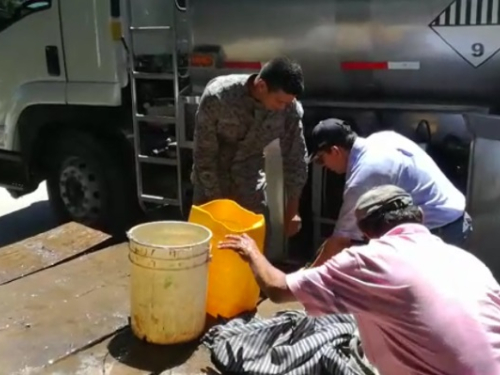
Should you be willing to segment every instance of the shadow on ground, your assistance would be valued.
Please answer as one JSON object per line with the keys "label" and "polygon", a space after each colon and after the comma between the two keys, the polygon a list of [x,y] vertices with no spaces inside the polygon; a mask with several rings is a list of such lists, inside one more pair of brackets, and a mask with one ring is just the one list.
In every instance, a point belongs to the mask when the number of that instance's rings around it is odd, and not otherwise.
{"label": "shadow on ground", "polygon": [[[0,247],[6,246],[52,229],[56,227],[60,224],[55,217],[48,201],[45,200],[33,203],[29,206],[7,214],[0,216]],[[177,209],[163,208],[151,211],[147,216],[141,215],[133,225],[149,221],[162,220],[182,220]],[[125,231],[118,233],[113,233],[116,241],[126,241]]]}
{"label": "shadow on ground", "polygon": [[[162,374],[163,372],[186,364],[191,358],[200,345],[198,340],[186,344],[170,345],[155,345],[147,343],[136,338],[129,327],[128,327],[115,336],[108,345],[109,354],[116,360],[129,367],[149,372],[152,374]],[[199,368],[203,368],[200,373],[210,375],[221,375],[204,361],[200,361],[206,363],[190,363]],[[200,362],[195,359],[194,362]]]}
{"label": "shadow on ground", "polygon": [[31,204],[27,207],[0,217],[0,247],[5,246],[20,241],[51,229],[57,226],[58,224],[47,201],[42,201]]}

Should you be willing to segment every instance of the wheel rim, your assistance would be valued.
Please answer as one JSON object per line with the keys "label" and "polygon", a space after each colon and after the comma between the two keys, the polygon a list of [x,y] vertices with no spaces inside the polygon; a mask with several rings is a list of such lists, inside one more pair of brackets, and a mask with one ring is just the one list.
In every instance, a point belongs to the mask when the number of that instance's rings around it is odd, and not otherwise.
{"label": "wheel rim", "polygon": [[98,218],[102,207],[101,196],[96,175],[89,167],[87,162],[80,158],[76,157],[71,157],[65,161],[61,169],[59,180],[60,195],[63,203],[71,217],[83,222],[92,222]]}

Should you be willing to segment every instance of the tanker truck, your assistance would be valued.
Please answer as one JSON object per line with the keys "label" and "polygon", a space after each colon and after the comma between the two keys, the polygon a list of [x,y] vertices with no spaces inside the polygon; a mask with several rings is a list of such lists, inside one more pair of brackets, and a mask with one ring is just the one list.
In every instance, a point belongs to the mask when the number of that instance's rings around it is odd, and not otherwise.
{"label": "tanker truck", "polygon": [[[478,154],[468,122],[480,122],[487,130],[500,126],[495,114],[500,111],[500,0],[350,0],[268,1],[246,0],[76,0],[69,2],[57,0],[0,0],[0,183],[16,198],[34,191],[45,179],[51,204],[59,218],[107,228],[122,228],[135,210],[146,210],[160,206],[178,207],[185,215],[189,208],[194,116],[201,93],[209,80],[218,75],[257,72],[265,61],[282,54],[298,61],[303,67],[307,90],[300,99],[305,110],[304,123],[306,141],[315,122],[330,116],[348,119],[362,136],[384,129],[393,129],[421,143],[450,178],[473,201],[474,192],[495,201],[496,178],[484,180],[486,175],[496,176],[494,165],[485,170]],[[313,166],[301,203],[304,239],[316,245],[332,231],[342,198],[342,178]],[[283,194],[278,150],[269,147],[266,158],[274,226],[280,227]],[[500,233],[490,219],[475,220],[475,232],[481,235]],[[481,145],[483,157],[495,158],[494,142]],[[482,200],[474,215],[499,210]],[[487,182],[490,191],[473,189],[471,180]]]}

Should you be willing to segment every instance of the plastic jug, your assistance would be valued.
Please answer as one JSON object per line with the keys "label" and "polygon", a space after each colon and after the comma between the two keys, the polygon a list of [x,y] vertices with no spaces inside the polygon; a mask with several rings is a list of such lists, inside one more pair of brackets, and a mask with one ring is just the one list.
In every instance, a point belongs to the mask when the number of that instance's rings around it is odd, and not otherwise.
{"label": "plastic jug", "polygon": [[239,234],[246,233],[253,238],[262,253],[263,251],[265,236],[265,219],[263,215],[250,212],[231,200],[215,200],[200,206],[193,205],[190,212],[189,221],[205,226],[212,231],[213,235],[211,242],[212,252],[212,259],[209,265],[207,301],[207,313],[214,317],[233,318],[241,313],[255,309],[259,299],[260,289],[248,264],[234,251],[218,249],[218,243],[228,234]]}

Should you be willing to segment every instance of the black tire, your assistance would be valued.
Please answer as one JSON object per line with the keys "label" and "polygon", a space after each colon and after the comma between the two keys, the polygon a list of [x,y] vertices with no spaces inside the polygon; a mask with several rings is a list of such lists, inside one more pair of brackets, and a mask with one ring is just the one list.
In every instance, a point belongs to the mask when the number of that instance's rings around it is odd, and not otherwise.
{"label": "black tire", "polygon": [[47,183],[47,189],[52,208],[61,222],[74,221],[115,234],[122,233],[133,223],[138,211],[137,199],[135,195],[135,183],[130,172],[133,167],[133,163],[128,163],[129,158],[123,154],[124,150],[117,146],[117,142],[101,139],[91,134],[74,130],[61,134],[49,151],[49,159]]}

